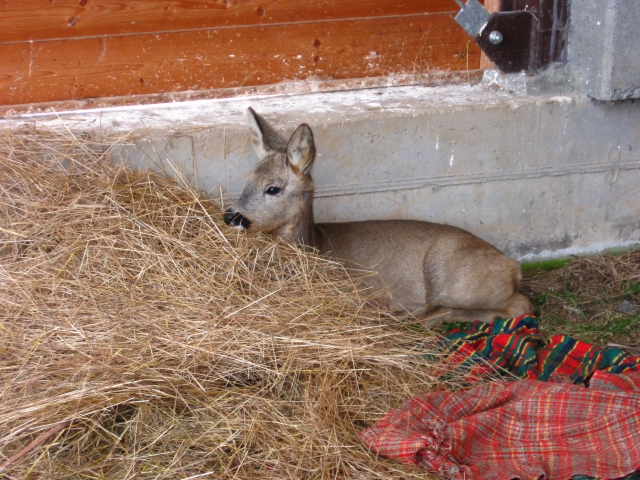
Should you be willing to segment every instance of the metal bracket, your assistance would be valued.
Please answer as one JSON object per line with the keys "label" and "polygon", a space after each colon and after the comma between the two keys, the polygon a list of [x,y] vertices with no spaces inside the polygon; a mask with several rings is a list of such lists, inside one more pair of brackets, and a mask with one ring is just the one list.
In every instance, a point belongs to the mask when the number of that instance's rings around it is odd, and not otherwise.
{"label": "metal bracket", "polygon": [[468,0],[464,5],[461,0],[455,0],[461,8],[455,19],[480,47],[489,59],[493,61],[500,70],[506,73],[524,72],[535,73],[539,67],[537,57],[537,38],[538,32],[537,19],[531,12],[523,11],[498,12],[491,14],[476,0]]}
{"label": "metal bracket", "polygon": [[461,9],[455,17],[455,21],[472,37],[474,37],[480,33],[489,20],[491,14],[476,0],[468,0],[465,5],[461,0],[455,0]]}

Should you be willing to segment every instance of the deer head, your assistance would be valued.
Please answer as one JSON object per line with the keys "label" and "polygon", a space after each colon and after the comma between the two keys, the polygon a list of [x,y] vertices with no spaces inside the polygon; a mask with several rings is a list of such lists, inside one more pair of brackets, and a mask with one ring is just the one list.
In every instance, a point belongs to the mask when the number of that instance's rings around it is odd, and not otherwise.
{"label": "deer head", "polygon": [[287,143],[259,114],[249,107],[247,114],[251,140],[260,160],[247,177],[243,190],[237,202],[224,213],[224,223],[241,230],[247,229],[276,234],[291,243],[313,246],[315,239],[312,208],[314,185],[310,174],[315,158],[315,149],[312,131],[308,125],[300,124]]}

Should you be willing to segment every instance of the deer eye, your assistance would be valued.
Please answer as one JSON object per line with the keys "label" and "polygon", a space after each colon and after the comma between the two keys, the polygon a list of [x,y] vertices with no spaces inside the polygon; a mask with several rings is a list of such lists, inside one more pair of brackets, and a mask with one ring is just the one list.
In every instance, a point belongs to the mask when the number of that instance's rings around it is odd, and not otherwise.
{"label": "deer eye", "polygon": [[281,188],[273,186],[269,186],[265,191],[266,194],[271,195],[276,195],[280,193],[281,192]]}

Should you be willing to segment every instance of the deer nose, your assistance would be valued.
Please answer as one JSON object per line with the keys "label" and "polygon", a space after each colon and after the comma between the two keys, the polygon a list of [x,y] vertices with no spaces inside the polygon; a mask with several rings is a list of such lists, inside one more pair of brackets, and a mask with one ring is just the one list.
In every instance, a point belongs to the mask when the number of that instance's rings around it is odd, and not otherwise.
{"label": "deer nose", "polygon": [[223,217],[225,224],[230,225],[234,218],[235,218],[236,214],[231,208],[228,208],[225,212],[223,216]]}
{"label": "deer nose", "polygon": [[232,227],[236,227],[248,228],[252,223],[238,212],[234,212],[232,208],[228,208],[225,212],[223,216],[224,222],[228,225]]}

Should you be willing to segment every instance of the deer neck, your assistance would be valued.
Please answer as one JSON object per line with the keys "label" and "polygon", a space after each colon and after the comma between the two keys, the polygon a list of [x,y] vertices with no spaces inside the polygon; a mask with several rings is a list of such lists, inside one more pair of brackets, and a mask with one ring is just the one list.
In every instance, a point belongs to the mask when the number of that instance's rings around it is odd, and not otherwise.
{"label": "deer neck", "polygon": [[296,234],[296,243],[313,248],[320,248],[319,244],[320,236],[314,221],[313,206],[313,190],[304,192],[304,201],[305,207],[303,211],[301,220],[298,222],[298,226]]}
{"label": "deer neck", "polygon": [[314,223],[313,206],[313,190],[303,193],[304,206],[296,222],[286,226],[282,231],[277,233],[288,242],[314,248],[320,248],[321,235]]}

